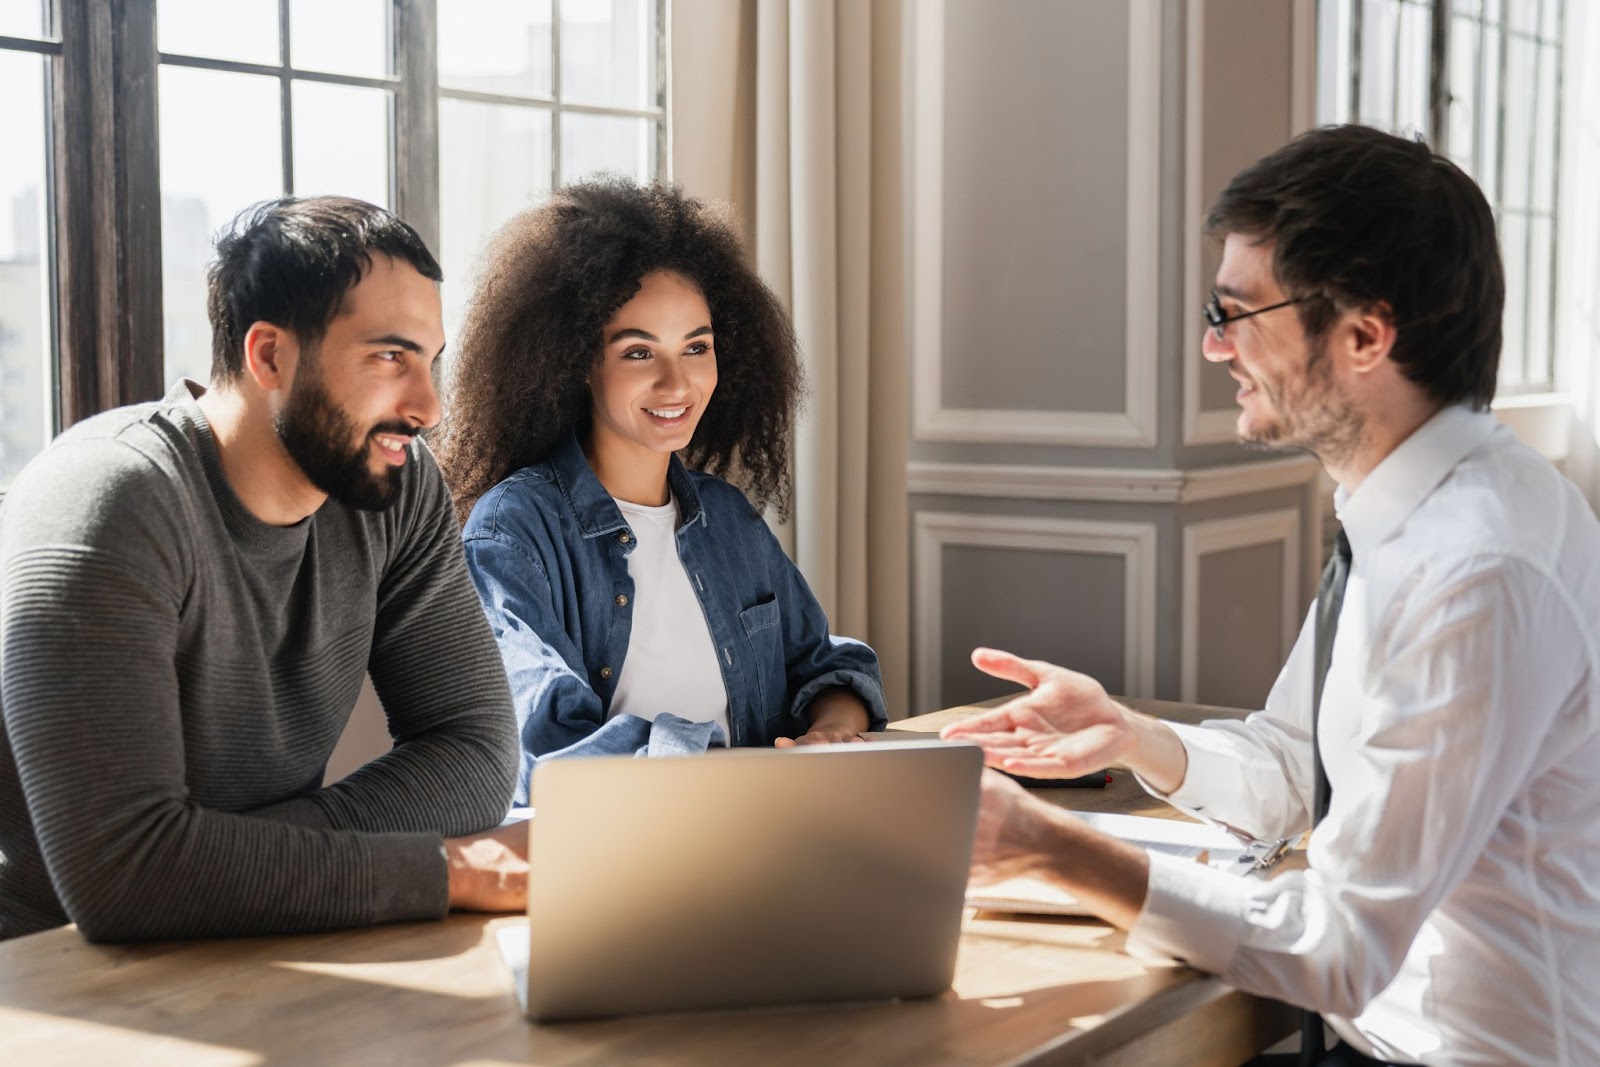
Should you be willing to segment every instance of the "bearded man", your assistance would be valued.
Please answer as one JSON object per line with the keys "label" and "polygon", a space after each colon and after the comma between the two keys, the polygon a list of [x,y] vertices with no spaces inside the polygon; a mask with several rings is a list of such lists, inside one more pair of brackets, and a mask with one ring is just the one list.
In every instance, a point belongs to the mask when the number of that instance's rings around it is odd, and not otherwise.
{"label": "bearded man", "polygon": [[[106,412],[68,429],[20,474],[0,512],[0,939],[74,922],[91,941],[289,933],[443,916],[449,908],[517,908],[525,887],[525,828],[476,837],[502,821],[511,795],[518,749],[506,677],[465,567],[447,488],[419,434],[440,418],[431,367],[443,346],[438,264],[414,230],[388,212],[356,200],[332,197],[268,202],[245,212],[219,240],[208,280],[214,356],[209,388],[183,380],[162,400]],[[382,702],[395,747],[342,781],[323,788],[324,770],[368,673]]]}

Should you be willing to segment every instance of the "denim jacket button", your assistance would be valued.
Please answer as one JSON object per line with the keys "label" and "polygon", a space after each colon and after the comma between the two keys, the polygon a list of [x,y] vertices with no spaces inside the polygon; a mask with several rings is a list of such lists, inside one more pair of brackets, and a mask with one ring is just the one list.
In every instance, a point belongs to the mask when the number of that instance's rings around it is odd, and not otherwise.
{"label": "denim jacket button", "polygon": [[602,679],[610,679],[613,674],[613,670],[609,666],[605,666],[600,669],[599,674]]}
{"label": "denim jacket button", "polygon": [[625,532],[620,534],[619,534],[617,539],[619,544],[628,544],[631,540],[631,535]]}
{"label": "denim jacket button", "polygon": [[628,603],[629,598],[624,594],[618,594],[614,599],[615,604],[619,607],[625,607]]}

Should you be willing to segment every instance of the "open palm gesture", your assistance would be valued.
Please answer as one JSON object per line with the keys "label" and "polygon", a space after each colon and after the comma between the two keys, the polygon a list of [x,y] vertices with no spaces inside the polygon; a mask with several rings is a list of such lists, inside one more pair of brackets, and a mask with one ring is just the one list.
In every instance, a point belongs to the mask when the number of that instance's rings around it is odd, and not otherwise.
{"label": "open palm gesture", "polygon": [[980,648],[972,653],[973,664],[988,674],[1025,685],[1030,692],[941,731],[944,739],[966,741],[982,746],[987,764],[1010,773],[1039,778],[1069,778],[1091,773],[1119,760],[1135,744],[1136,735],[1130,711],[1113,701],[1099,683],[1087,675],[1041,661],[1026,660],[1004,651]]}

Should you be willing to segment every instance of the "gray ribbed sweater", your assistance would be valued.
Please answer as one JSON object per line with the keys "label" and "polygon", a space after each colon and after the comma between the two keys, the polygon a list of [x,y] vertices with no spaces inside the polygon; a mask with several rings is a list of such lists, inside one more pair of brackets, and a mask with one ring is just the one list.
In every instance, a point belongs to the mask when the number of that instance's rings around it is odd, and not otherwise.
{"label": "gray ribbed sweater", "polygon": [[[444,915],[448,884],[440,837],[481,831],[504,818],[519,753],[508,688],[498,654],[466,571],[446,486],[427,448],[414,444],[398,502],[387,512],[361,512],[330,501],[295,527],[269,527],[247,512],[226,481],[211,430],[188,388],[181,384],[161,402],[110,411],[68,430],[22,473],[0,511],[0,939],[75,921],[91,940],[288,933]],[[391,751],[338,784],[320,789],[322,773],[369,671],[397,743]]]}

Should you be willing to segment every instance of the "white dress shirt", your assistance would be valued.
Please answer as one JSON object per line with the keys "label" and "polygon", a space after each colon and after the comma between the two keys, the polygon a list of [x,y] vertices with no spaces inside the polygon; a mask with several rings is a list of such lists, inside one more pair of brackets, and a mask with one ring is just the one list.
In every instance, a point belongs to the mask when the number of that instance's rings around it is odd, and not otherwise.
{"label": "white dress shirt", "polygon": [[[1429,1064],[1600,1064],[1600,525],[1574,487],[1490,415],[1452,406],[1439,413],[1379,464],[1354,492],[1335,497],[1354,554],[1320,715],[1319,739],[1332,794],[1331,808],[1309,845],[1309,868],[1261,882],[1153,854],[1146,904],[1130,935],[1129,948],[1180,958],[1241,988],[1319,1010],[1339,1035],[1371,1056]],[[1264,839],[1296,834],[1311,822],[1313,610],[1262,711],[1242,721],[1175,727],[1188,752],[1187,778],[1168,799],[1184,810]]]}

